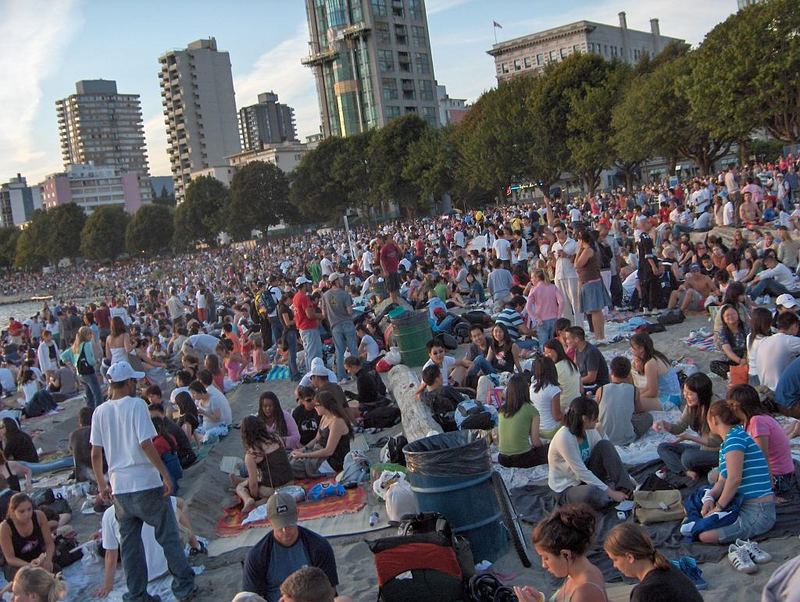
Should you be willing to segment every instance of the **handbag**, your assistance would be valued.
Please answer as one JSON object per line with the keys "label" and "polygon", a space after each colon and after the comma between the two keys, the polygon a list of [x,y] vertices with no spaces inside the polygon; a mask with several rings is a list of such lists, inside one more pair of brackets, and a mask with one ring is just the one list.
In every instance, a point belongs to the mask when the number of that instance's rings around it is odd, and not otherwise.
{"label": "handbag", "polygon": [[668,490],[646,491],[635,491],[633,500],[635,504],[634,515],[637,521],[642,524],[650,524],[662,522],[683,520],[685,512],[680,491],[675,489]]}
{"label": "handbag", "polygon": [[731,365],[729,369],[729,384],[732,386],[743,384],[748,384],[749,380],[749,367],[746,363],[745,365]]}

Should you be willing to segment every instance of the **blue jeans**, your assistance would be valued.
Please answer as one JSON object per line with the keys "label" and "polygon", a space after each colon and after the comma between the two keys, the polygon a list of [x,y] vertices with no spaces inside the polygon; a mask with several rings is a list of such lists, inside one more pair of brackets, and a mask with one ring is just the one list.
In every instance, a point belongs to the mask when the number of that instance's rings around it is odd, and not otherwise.
{"label": "blue jeans", "polygon": [[289,353],[289,363],[290,375],[293,380],[298,376],[297,357],[297,329],[291,328],[284,331],[283,335],[288,347]]}
{"label": "blue jeans", "polygon": [[551,340],[554,336],[555,331],[555,327],[557,319],[554,318],[552,319],[543,320],[541,325],[538,326],[537,333],[537,337],[539,341],[543,344]]}
{"label": "blue jeans", "polygon": [[170,499],[164,496],[162,487],[137,492],[115,494],[114,499],[115,512],[120,526],[122,562],[125,572],[128,591],[122,598],[127,601],[138,602],[148,602],[153,599],[147,592],[148,579],[144,548],[141,537],[142,524],[146,523],[154,527],[155,540],[162,546],[166,558],[169,570],[173,577],[172,590],[177,599],[190,595],[194,588],[194,573],[188,562],[183,550],[177,523]]}
{"label": "blue jeans", "polygon": [[766,278],[749,287],[747,291],[750,297],[754,300],[758,297],[767,294],[775,297],[784,294],[789,293],[788,289],[773,278]]}
{"label": "blue jeans", "polygon": [[269,317],[270,327],[273,340],[274,343],[277,343],[280,339],[283,333],[284,328],[280,318],[276,316],[271,316],[273,317]]}
{"label": "blue jeans", "polygon": [[86,400],[87,407],[95,408],[104,401],[100,384],[96,373],[92,374],[84,375],[79,375],[81,382],[85,385]]}
{"label": "blue jeans", "polygon": [[484,375],[495,374],[496,370],[492,364],[488,362],[483,354],[478,354],[472,361],[472,365],[466,375],[470,377],[477,376],[479,372],[483,372]]}
{"label": "blue jeans", "polygon": [[314,358],[322,358],[322,343],[319,329],[309,329],[307,330],[300,330],[301,339],[305,350],[305,355],[306,371],[311,371],[311,363]]}
{"label": "blue jeans", "polygon": [[349,319],[333,326],[331,330],[335,349],[336,359],[336,369],[337,377],[340,381],[345,378],[346,374],[344,367],[344,352],[346,347],[352,356],[358,356],[358,346],[356,336],[355,327],[352,321]]}

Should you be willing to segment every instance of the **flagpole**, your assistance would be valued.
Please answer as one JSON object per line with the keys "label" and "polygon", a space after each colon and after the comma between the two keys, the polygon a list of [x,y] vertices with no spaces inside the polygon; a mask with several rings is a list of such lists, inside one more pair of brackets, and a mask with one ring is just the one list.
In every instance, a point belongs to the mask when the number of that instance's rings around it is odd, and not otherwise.
{"label": "flagpole", "polygon": [[493,21],[493,28],[495,45],[497,45],[497,27],[495,23]]}

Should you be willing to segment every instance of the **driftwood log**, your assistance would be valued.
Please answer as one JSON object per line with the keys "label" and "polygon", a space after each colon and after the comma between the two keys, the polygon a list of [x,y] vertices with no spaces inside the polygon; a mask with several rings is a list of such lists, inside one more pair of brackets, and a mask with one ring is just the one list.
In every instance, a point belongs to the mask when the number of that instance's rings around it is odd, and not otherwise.
{"label": "driftwood log", "polygon": [[432,431],[439,433],[443,432],[440,425],[434,421],[430,409],[416,397],[415,393],[419,385],[419,381],[414,372],[407,366],[400,364],[391,369],[388,374],[389,390],[396,401],[401,413],[402,424],[404,433],[409,442],[424,438]]}

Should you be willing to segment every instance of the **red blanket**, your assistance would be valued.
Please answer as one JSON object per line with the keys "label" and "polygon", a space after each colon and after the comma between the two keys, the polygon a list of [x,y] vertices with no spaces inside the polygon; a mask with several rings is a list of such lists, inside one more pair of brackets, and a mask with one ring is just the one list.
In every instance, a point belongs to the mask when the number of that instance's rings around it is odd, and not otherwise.
{"label": "red blanket", "polygon": [[[298,504],[298,518],[300,522],[313,519],[336,516],[341,514],[357,512],[367,504],[367,493],[364,488],[360,487],[345,490],[344,497],[333,496],[312,502],[306,501]],[[269,526],[269,519],[242,524],[242,520],[247,517],[242,515],[242,502],[237,498],[235,504],[224,508],[223,515],[217,523],[216,532],[219,537],[232,537],[249,528]],[[307,491],[317,483],[331,480],[329,478],[296,480],[293,484],[301,486]]]}

